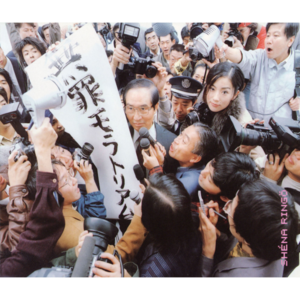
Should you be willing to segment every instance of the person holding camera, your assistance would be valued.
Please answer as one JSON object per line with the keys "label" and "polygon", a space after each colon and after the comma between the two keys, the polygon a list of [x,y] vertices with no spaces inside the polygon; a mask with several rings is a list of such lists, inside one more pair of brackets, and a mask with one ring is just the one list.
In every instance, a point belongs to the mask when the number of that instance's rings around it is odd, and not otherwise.
{"label": "person holding camera", "polygon": [[24,231],[29,220],[29,215],[34,201],[36,189],[35,185],[36,181],[35,173],[37,169],[37,165],[32,165],[27,156],[22,154],[15,163],[14,159],[18,152],[17,149],[10,154],[8,161],[8,182],[5,183],[9,185],[9,202],[6,206],[6,209],[1,210],[0,233],[0,251],[7,249],[11,251],[15,250],[19,240],[20,234]]}
{"label": "person holding camera", "polygon": [[295,207],[300,216],[300,149],[295,149],[289,154],[287,153],[281,161],[277,153],[273,154],[269,154],[268,157],[260,158],[255,161],[259,168],[261,172],[261,177],[264,178],[270,182],[278,185],[284,188],[291,193],[295,201]]}
{"label": "person holding camera", "polygon": [[268,23],[266,27],[267,35],[265,41],[265,50],[257,49],[253,51],[248,51],[231,48],[225,43],[220,50],[225,53],[225,58],[237,64],[241,69],[245,77],[250,79],[251,84],[248,109],[253,118],[263,119],[268,123],[270,116],[277,116],[287,118],[292,117],[292,111],[299,111],[300,103],[300,97],[294,98],[295,81],[294,62],[294,53],[291,47],[299,28],[299,23]]}
{"label": "person holding camera", "polygon": [[[168,80],[171,85],[172,98],[170,100],[166,98],[159,101],[164,103],[164,106],[159,105],[158,116],[158,121],[161,125],[175,134],[179,135],[181,126],[185,120],[186,115],[193,109],[192,107],[196,101],[199,94],[202,88],[202,84],[198,81],[190,77],[182,76],[176,76]],[[159,95],[164,94],[164,90],[162,90]]]}
{"label": "person holding camera", "polygon": [[[54,146],[57,136],[50,123],[48,118],[46,118],[40,128],[33,127],[30,132],[30,135],[35,147],[35,152],[38,164],[38,168],[36,178],[36,191],[34,203],[32,207],[28,222],[25,229],[21,234],[15,251],[10,251],[7,249],[1,253],[0,264],[0,276],[7,277],[23,277],[27,276],[37,269],[44,267],[53,256],[53,250],[56,243],[63,231],[65,223],[62,212],[62,205],[63,201],[58,190],[58,176],[53,171],[51,160],[50,150]],[[25,162],[25,166],[18,170],[23,172],[18,178],[22,177],[24,181],[28,166]],[[14,162],[13,153],[10,158],[10,164],[20,164],[24,159],[24,155],[20,161]]]}
{"label": "person holding camera", "polygon": [[[55,161],[55,170],[59,175],[59,190],[64,200],[63,209],[63,213],[65,220],[65,227],[63,232],[55,247],[55,253],[58,254],[71,248],[77,245],[77,243],[79,236],[83,231],[83,225],[84,217],[79,212],[74,209],[72,204],[81,198],[81,193],[78,187],[77,179],[74,176],[73,168],[67,169],[63,163],[59,161]],[[84,216],[90,216],[104,218],[106,217],[106,209],[103,202],[104,201],[104,197],[99,191],[95,183],[91,166],[88,161],[82,159],[79,163],[74,160],[74,169],[77,170],[85,181],[87,191],[89,196],[83,204],[80,203],[81,207],[81,211],[85,212]]]}
{"label": "person holding camera", "polygon": [[85,184],[80,184],[80,189],[81,195],[79,199],[73,202],[73,206],[83,218],[90,217],[106,218],[106,210],[103,204],[104,200],[104,196],[99,190],[96,184],[95,178],[93,174],[92,165],[88,161],[76,162],[73,157],[70,151],[60,146],[56,145],[51,151],[51,156],[53,159],[61,161],[68,171],[75,176],[75,173],[78,171]]}
{"label": "person holding camera", "polygon": [[[200,210],[199,215],[201,223],[199,229],[202,235],[202,256],[199,262],[199,270],[198,275],[202,276],[223,277],[279,277],[288,276],[294,266],[288,270],[284,268],[291,264],[291,258],[296,252],[297,244],[296,237],[299,232],[299,216],[294,206],[294,202],[289,194],[281,188],[260,179],[245,182],[237,192],[233,199],[228,201],[223,209],[228,216],[229,227],[231,233],[235,238],[235,245],[232,249],[228,257],[214,266],[214,258],[217,237],[214,223]],[[283,217],[282,207],[283,203],[286,208],[286,213]]]}
{"label": "person holding camera", "polygon": [[237,30],[242,34],[244,42],[243,43],[244,48],[245,46],[245,50],[265,49],[263,48],[265,48],[266,28],[266,27],[261,24],[257,23],[249,23],[243,22],[238,24]]}

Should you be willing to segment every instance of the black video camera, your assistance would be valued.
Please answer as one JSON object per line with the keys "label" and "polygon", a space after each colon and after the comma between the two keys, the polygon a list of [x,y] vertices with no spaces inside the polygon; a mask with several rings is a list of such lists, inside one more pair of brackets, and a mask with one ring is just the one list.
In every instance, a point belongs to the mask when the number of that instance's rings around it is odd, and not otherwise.
{"label": "black video camera", "polygon": [[215,113],[212,112],[209,108],[207,104],[203,102],[199,103],[196,103],[193,108],[195,109],[187,115],[185,119],[186,127],[187,127],[197,122],[200,122],[209,125],[211,125],[213,117],[214,117]]}
{"label": "black video camera", "polygon": [[190,38],[193,39],[195,38],[204,31],[202,27],[202,23],[192,23],[192,25],[189,31],[190,33]]}
{"label": "black video camera", "polygon": [[[195,46],[191,47],[189,47],[189,57],[193,60],[191,61],[196,62],[202,59],[203,58],[209,61],[209,62],[213,62],[215,60],[214,49],[213,49],[209,52],[209,56],[205,57],[199,52]],[[202,27],[202,23],[192,23],[192,26],[190,30],[190,38],[193,39],[195,38],[199,35],[204,31]]]}
{"label": "black video camera", "polygon": [[95,23],[95,29],[97,33],[101,34],[107,44],[110,44],[112,41],[113,40],[112,35],[110,31],[110,25],[109,23],[105,23],[105,24],[102,28],[98,30],[97,23]]}
{"label": "black video camera", "polygon": [[300,149],[300,126],[298,121],[294,121],[286,118],[274,117],[270,118],[269,123],[272,129],[267,128],[263,125],[259,124],[248,124],[246,128],[242,127],[238,120],[231,116],[229,116],[222,130],[220,137],[223,145],[226,152],[235,150],[238,146],[242,145],[261,146],[266,154],[278,153],[280,157],[280,162],[286,153],[291,153],[295,148]]}
{"label": "black video camera", "polygon": [[28,161],[32,162],[36,160],[34,145],[32,144],[26,139],[22,137],[15,140],[9,151],[9,154],[16,150],[18,151],[17,155],[14,158],[15,163],[19,158],[21,155],[25,155],[28,157]]}
{"label": "black video camera", "polygon": [[76,148],[73,154],[73,160],[80,162],[81,159],[85,160],[89,160],[92,153],[94,149],[94,148],[91,144],[87,143],[84,143],[83,147],[80,149],[81,148]]}
{"label": "black video camera", "polygon": [[[84,222],[84,230],[88,230],[89,232],[93,233],[93,238],[91,238],[95,240],[92,256],[87,253],[83,253],[83,246],[80,253],[73,272],[73,268],[69,268],[65,266],[54,267],[50,268],[43,268],[32,273],[29,277],[78,277],[78,273],[80,277],[86,277],[93,276],[92,270],[95,266],[95,262],[99,260],[111,263],[111,261],[107,259],[103,259],[100,257],[102,253],[106,251],[108,245],[114,243],[114,240],[118,232],[118,228],[113,224],[106,220],[98,218],[86,218]],[[119,255],[119,257],[122,266],[121,259]],[[79,260],[83,257],[83,261]],[[84,271],[89,270],[86,272]]]}
{"label": "black video camera", "polygon": [[18,150],[18,154],[15,156],[14,161],[16,162],[21,155],[27,155],[30,162],[35,161],[35,155],[34,146],[29,142],[27,133],[19,121],[23,117],[24,111],[21,104],[17,102],[13,103],[9,104],[3,106],[0,111],[0,121],[4,124],[10,123],[14,128],[17,133],[22,137],[15,140],[9,152],[11,154],[14,150]]}
{"label": "black video camera", "polygon": [[227,31],[228,37],[224,42],[226,44],[230,47],[232,47],[234,43],[233,35],[234,36],[242,43],[244,42],[244,40],[242,34],[238,31],[237,27],[238,28],[239,23],[229,23],[230,25],[230,29],[228,33]]}
{"label": "black video camera", "polygon": [[150,56],[146,58],[136,57],[131,57],[129,62],[127,65],[127,69],[131,69],[134,74],[138,74],[142,75],[145,74],[147,78],[151,78],[155,77],[157,73],[157,68],[151,64],[154,62],[156,62]]}
{"label": "black video camera", "polygon": [[209,56],[205,57],[198,51],[196,47],[189,47],[189,57],[193,60],[191,61],[196,62],[202,59],[203,58],[210,62],[214,62],[215,59],[214,50],[213,48],[209,53]]}

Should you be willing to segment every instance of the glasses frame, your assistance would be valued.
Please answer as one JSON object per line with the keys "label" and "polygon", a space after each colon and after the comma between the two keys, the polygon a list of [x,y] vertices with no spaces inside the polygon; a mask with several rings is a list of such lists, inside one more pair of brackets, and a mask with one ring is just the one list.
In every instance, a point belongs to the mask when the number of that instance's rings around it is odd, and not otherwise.
{"label": "glasses frame", "polygon": [[[141,112],[141,107],[136,108],[132,106],[125,105],[124,110],[125,108],[125,113],[129,114],[130,115],[134,115],[135,113],[135,111],[137,111],[139,115],[143,115],[145,116],[149,114],[149,112],[153,107],[148,108],[150,107],[145,108],[146,112],[144,113]],[[128,113],[126,110],[128,107],[129,109],[129,107],[133,109],[134,111],[133,113],[131,112]]]}

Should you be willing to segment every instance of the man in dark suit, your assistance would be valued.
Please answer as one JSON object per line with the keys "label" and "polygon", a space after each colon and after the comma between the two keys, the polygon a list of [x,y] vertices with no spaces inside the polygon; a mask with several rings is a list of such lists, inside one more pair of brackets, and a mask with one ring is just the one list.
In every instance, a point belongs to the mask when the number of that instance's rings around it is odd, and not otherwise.
{"label": "man in dark suit", "polygon": [[[154,119],[158,108],[159,94],[157,89],[154,84],[150,80],[142,78],[143,79],[136,79],[128,83],[124,91],[123,98],[125,106],[125,113],[130,124],[129,126],[135,147],[138,150],[137,155],[139,158],[139,143],[140,139],[139,130],[143,127],[147,128],[150,134],[154,140],[158,141],[161,145],[165,147],[166,153],[164,166],[164,170],[169,173],[174,173],[178,165],[176,161],[169,156],[169,148],[171,144],[176,137],[177,136],[165,129],[155,122]],[[142,167],[142,159],[140,163]]]}
{"label": "man in dark suit", "polygon": [[[10,57],[5,56],[0,44],[0,68],[5,69],[9,74],[17,91],[22,94],[26,92],[26,76],[21,67],[19,64],[18,60],[14,57],[8,58]],[[20,90],[17,89],[20,88]]]}
{"label": "man in dark suit", "polygon": [[158,56],[161,52],[161,50],[159,46],[159,40],[157,36],[152,27],[148,29],[147,29],[144,34],[146,43],[146,45],[148,48],[148,50],[146,52],[141,55],[141,57],[145,58],[151,55],[154,57]]}

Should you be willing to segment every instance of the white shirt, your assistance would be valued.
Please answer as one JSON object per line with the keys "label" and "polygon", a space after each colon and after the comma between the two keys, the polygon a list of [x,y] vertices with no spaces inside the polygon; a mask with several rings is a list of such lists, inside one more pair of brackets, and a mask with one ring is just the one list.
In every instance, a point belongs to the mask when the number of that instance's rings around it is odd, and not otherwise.
{"label": "white shirt", "polygon": [[[244,74],[245,78],[250,78],[251,84],[248,110],[253,118],[257,118],[261,120],[265,120],[265,124],[268,124],[270,117],[275,116],[286,118],[291,118],[292,114],[292,111],[288,104],[283,105],[277,112],[273,113],[276,110],[283,104],[293,97],[295,85],[294,58],[294,54],[292,50],[290,54],[284,61],[279,64],[273,59],[268,58],[265,49],[257,49],[255,50],[246,51],[242,50],[243,59],[238,65]],[[268,115],[261,115],[263,114],[270,114]]]}
{"label": "white shirt", "polygon": [[[136,150],[138,146],[138,141],[136,140],[138,140],[140,136],[138,131],[134,130],[133,140],[135,149]],[[154,122],[149,131],[150,136],[155,140],[156,140],[156,132]]]}
{"label": "white shirt", "polygon": [[21,94],[22,96],[22,93],[18,82],[14,71],[13,66],[9,58],[7,58],[7,62],[5,67],[4,68],[9,74],[14,86],[15,86],[16,89],[20,96]]}

